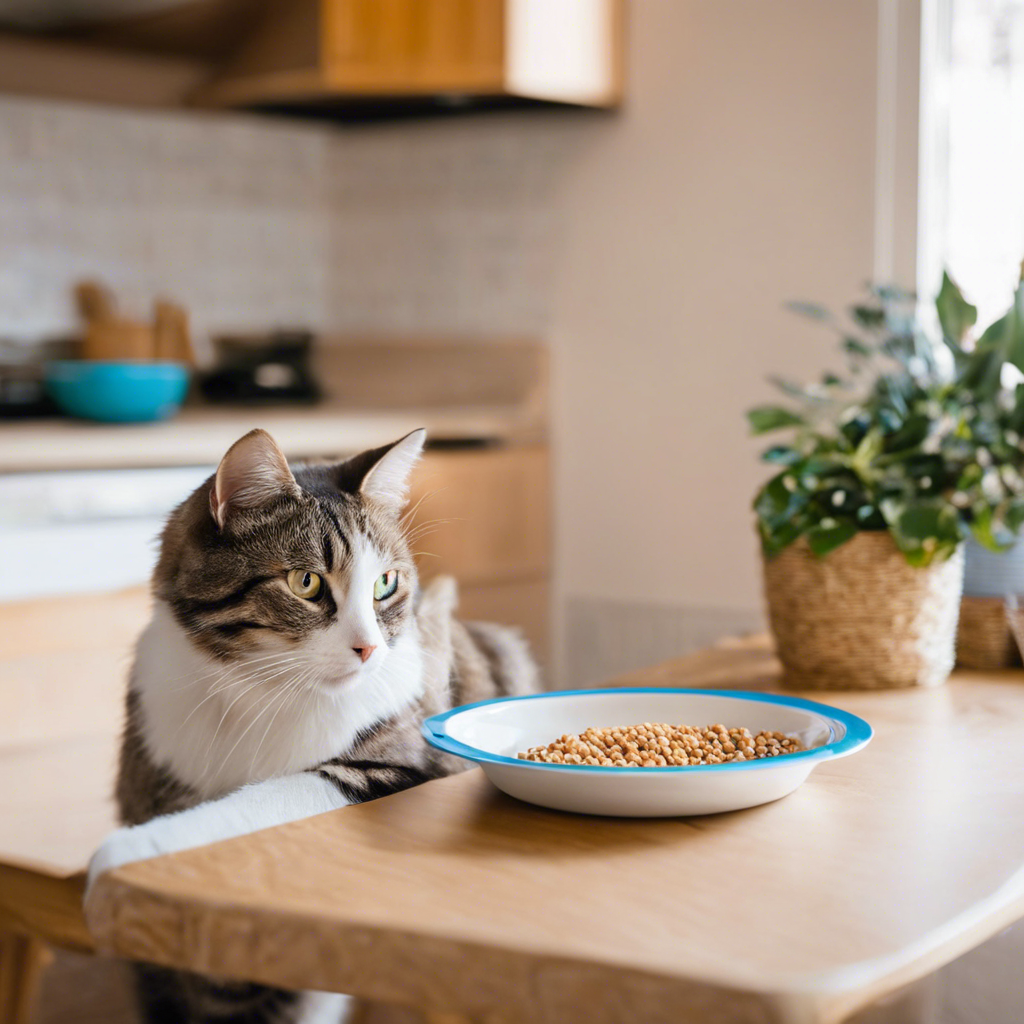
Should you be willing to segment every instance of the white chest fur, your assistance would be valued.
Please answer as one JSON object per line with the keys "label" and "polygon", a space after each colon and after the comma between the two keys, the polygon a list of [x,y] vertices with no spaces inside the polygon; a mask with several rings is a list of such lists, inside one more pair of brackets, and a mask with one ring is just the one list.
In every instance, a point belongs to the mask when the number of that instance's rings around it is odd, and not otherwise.
{"label": "white chest fur", "polygon": [[332,690],[311,682],[301,652],[264,656],[236,666],[225,666],[194,648],[164,602],[157,601],[152,620],[138,643],[133,681],[140,698],[145,742],[152,757],[205,799],[211,799],[251,782],[298,772],[346,752],[362,730],[397,713],[421,695],[424,683],[419,639],[413,624],[398,640],[378,669]]}

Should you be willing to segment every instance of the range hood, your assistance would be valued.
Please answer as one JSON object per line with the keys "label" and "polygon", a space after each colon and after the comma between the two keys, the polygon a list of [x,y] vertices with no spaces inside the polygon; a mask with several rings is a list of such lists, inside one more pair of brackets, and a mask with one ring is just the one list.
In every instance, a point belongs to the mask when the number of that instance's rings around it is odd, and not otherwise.
{"label": "range hood", "polygon": [[600,107],[616,106],[621,94],[622,0],[307,0],[273,0],[263,5],[220,68],[191,98],[198,106],[312,108],[353,101],[434,99],[451,104],[521,99]]}

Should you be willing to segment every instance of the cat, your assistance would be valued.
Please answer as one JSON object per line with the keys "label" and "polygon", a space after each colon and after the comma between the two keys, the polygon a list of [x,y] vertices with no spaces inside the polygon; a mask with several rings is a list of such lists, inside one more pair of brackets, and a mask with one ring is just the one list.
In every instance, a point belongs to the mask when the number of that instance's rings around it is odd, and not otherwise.
{"label": "cat", "polygon": [[[455,620],[455,583],[443,577],[421,592],[402,516],[409,478],[426,440],[423,430],[335,465],[291,468],[269,433],[255,429],[229,448],[215,473],[172,513],[163,532],[153,582],[154,612],[137,645],[126,698],[126,714],[115,796],[123,826],[104,842],[90,864],[90,884],[99,873],[133,860],[173,852],[381,796],[469,766],[428,746],[418,731],[423,718],[463,703],[537,690],[538,671],[520,634],[504,627]],[[299,994],[258,985],[222,982],[168,969],[137,965],[137,987],[144,1018],[151,1024],[320,1022],[341,1011],[325,994]]]}

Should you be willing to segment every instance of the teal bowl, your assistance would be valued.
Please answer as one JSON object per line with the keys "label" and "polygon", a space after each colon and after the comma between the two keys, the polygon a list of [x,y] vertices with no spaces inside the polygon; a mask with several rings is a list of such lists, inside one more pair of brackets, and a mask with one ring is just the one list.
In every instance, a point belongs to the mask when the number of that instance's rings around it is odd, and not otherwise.
{"label": "teal bowl", "polygon": [[123,423],[156,421],[168,418],[178,411],[187,393],[189,379],[188,370],[183,364],[171,362],[54,361],[46,365],[46,384],[50,395],[66,414],[97,421]]}

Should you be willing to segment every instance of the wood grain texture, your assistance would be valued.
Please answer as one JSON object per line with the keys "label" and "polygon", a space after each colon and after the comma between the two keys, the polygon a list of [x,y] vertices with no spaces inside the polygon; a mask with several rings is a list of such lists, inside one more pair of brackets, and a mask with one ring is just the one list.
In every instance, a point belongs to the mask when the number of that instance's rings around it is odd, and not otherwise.
{"label": "wood grain texture", "polygon": [[9,810],[8,800],[21,798],[6,783],[52,748],[55,754],[63,738],[112,738],[120,727],[124,691],[133,643],[148,619],[150,603],[146,587],[99,595],[79,595],[0,603],[0,779],[0,809]]}
{"label": "wood grain texture", "polygon": [[[273,0],[216,75],[193,95],[196,103],[215,107],[363,96],[503,95],[571,102],[598,107],[613,106],[621,99],[623,35],[621,0],[593,0],[590,6],[571,5],[553,23],[542,48],[536,39],[509,32],[508,25],[536,19],[537,0],[318,0]],[[589,19],[598,16],[608,25],[607,38],[595,43]],[[316,17],[310,44],[309,14]],[[295,31],[295,20],[301,20],[303,32]],[[537,50],[546,51],[537,63]]]}
{"label": "wood grain texture", "polygon": [[209,72],[205,64],[189,58],[143,55],[3,32],[0,36],[0,93],[111,104],[140,108],[159,108],[180,107]]}
{"label": "wood grain texture", "polygon": [[460,451],[428,451],[415,472],[411,485],[410,507],[417,509],[410,518],[414,550],[420,552],[420,571],[452,574],[465,587],[476,583],[527,582],[546,576],[549,570],[550,548],[549,470],[547,446],[540,445]]}
{"label": "wood grain texture", "polygon": [[[493,1021],[619,1022],[625,1019],[731,1021],[831,1022],[928,973],[1024,914],[1024,678],[1018,673],[962,673],[937,690],[829,695],[832,702],[867,718],[877,730],[873,743],[854,757],[823,766],[792,797],[748,811],[690,820],[631,821],[570,816],[521,804],[497,794],[477,771],[437,781],[389,798],[186,853],[126,866],[102,878],[87,909],[99,944],[128,956],[286,985],[325,988]],[[629,678],[634,684],[685,685],[728,682],[741,685],[770,680],[774,661],[757,642],[716,650]]]}
{"label": "wood grain texture", "polygon": [[85,923],[82,907],[85,885],[85,872],[56,878],[41,871],[0,864],[0,931],[30,936],[55,946],[85,952],[94,950],[93,941]]}
{"label": "wood grain texture", "polygon": [[34,1014],[38,984],[43,970],[50,958],[49,952],[40,941],[26,936],[0,932],[0,1023],[5,1024],[30,1024]]}

